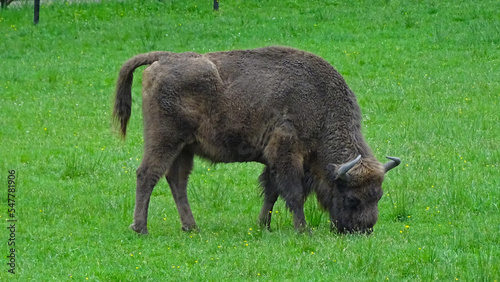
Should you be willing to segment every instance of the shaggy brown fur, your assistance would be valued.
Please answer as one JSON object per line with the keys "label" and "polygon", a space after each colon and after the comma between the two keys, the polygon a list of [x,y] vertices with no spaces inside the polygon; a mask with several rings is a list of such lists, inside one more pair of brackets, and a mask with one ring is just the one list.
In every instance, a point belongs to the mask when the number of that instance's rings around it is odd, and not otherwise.
{"label": "shaggy brown fur", "polygon": [[122,65],[118,79],[114,113],[124,137],[131,112],[131,88],[134,70],[141,65],[150,65],[143,74],[144,155],[142,162],[137,171],[137,186],[133,230],[140,233],[147,233],[147,213],[151,192],[160,178],[165,175],[176,203],[184,231],[197,227],[187,199],[186,187],[195,154],[216,162],[244,162],[255,161],[267,165],[260,177],[263,188],[264,204],[259,216],[260,223],[269,227],[273,206],[280,195],[294,216],[294,227],[301,232],[306,226],[303,209],[305,198],[314,191],[321,206],[330,213],[332,227],[341,232],[369,232],[377,221],[378,211],[377,203],[382,195],[381,187],[385,172],[399,164],[399,159],[393,158],[384,166],[376,160],[361,133],[361,112],[355,96],[339,73],[326,61],[311,53],[284,47],[268,47],[258,49],[201,54],[191,53],[152,52],[135,56]]}

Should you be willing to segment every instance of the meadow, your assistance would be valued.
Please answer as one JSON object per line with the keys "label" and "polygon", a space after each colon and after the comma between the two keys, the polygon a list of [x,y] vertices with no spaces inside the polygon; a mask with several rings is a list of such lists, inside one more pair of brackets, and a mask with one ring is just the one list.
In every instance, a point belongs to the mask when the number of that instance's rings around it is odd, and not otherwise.
{"label": "meadow", "polygon": [[[213,281],[223,280],[308,281],[498,281],[500,275],[500,4],[498,0],[471,1],[381,0],[370,1],[304,0],[221,0],[219,12],[212,11],[212,1],[104,1],[97,3],[43,2],[38,26],[33,25],[33,5],[12,5],[0,12],[0,220],[5,222],[0,227],[0,280],[15,279],[25,281],[72,280],[86,281],[173,280]],[[344,77],[357,96],[363,112],[363,132],[377,158],[384,163],[386,155],[400,157],[403,163],[386,175],[378,222],[371,236],[340,235],[330,232],[328,216],[318,209],[314,195],[306,202],[306,219],[312,229],[312,236],[297,234],[282,199],[276,205],[270,232],[261,229],[256,221],[262,202],[258,180],[263,165],[254,163],[214,164],[198,158],[187,189],[200,232],[182,232],[177,211],[165,179],[161,180],[153,192],[149,212],[149,236],[139,236],[127,227],[132,223],[135,194],[135,170],[140,164],[143,148],[140,85],[142,68],[135,73],[132,116],[124,142],[112,128],[111,112],[117,75],[122,63],[135,54],[156,50],[205,52],[285,45],[313,52],[328,60]],[[9,273],[9,229],[8,176],[15,169],[15,274]]]}

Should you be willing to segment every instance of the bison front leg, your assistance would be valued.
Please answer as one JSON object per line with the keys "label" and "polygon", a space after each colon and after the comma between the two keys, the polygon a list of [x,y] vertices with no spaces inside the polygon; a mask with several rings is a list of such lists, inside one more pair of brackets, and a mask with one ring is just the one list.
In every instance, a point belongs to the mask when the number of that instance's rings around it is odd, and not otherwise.
{"label": "bison front leg", "polygon": [[284,190],[282,194],[288,208],[293,214],[293,218],[294,226],[297,231],[301,233],[308,230],[305,219],[304,210],[304,204],[305,200],[302,186],[297,184],[296,182],[292,183],[289,178],[288,180],[279,185]]}
{"label": "bison front leg", "polygon": [[262,194],[264,195],[264,203],[259,215],[259,221],[260,225],[270,230],[270,226],[273,208],[276,201],[279,195],[278,191],[272,181],[271,172],[270,168],[267,166],[259,178],[263,190]]}
{"label": "bison front leg", "polygon": [[177,158],[166,176],[167,181],[170,187],[174,200],[176,204],[182,225],[182,230],[189,231],[197,228],[188,200],[187,193],[187,186],[188,178],[193,166],[193,154],[187,151],[183,151]]}
{"label": "bison front leg", "polygon": [[[288,121],[286,121],[274,131],[268,144],[265,150],[265,155],[269,163],[270,171],[270,190],[275,189],[284,199],[288,208],[293,214],[294,228],[301,233],[307,230],[304,212],[305,193],[302,185],[303,169],[303,156],[300,152],[297,136],[295,133],[293,125]],[[272,207],[271,202],[276,200],[272,197],[269,197],[267,202],[265,201],[261,215]]]}

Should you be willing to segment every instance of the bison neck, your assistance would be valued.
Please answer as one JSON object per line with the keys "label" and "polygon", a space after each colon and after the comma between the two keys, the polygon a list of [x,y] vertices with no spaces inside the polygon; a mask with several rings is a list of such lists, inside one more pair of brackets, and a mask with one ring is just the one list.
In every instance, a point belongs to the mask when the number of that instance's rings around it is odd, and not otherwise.
{"label": "bison neck", "polygon": [[340,121],[327,125],[322,138],[324,141],[320,149],[320,155],[325,156],[326,163],[341,164],[352,160],[360,155],[364,158],[372,158],[373,154],[372,151],[366,142],[361,131],[361,125],[359,121],[354,118],[353,119]]}

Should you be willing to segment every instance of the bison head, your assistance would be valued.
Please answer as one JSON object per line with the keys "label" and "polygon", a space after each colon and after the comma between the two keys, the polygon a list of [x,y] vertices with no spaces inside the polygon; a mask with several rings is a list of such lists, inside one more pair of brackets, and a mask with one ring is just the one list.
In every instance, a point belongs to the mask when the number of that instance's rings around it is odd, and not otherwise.
{"label": "bison head", "polygon": [[378,202],[381,198],[383,194],[382,187],[382,183],[386,172],[400,164],[400,159],[393,157],[386,157],[391,160],[383,165],[373,158],[362,158],[360,154],[356,159],[341,165],[335,165],[331,164],[328,166],[330,187],[332,187],[330,201],[328,207],[332,224],[332,229],[336,230],[341,233],[363,233],[370,234],[378,218]]}

